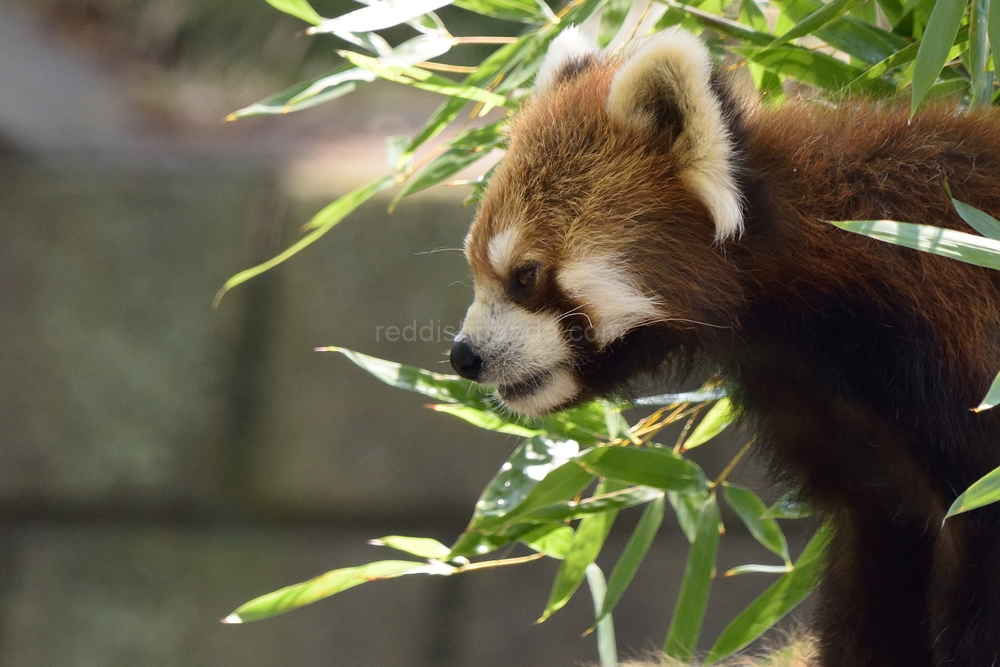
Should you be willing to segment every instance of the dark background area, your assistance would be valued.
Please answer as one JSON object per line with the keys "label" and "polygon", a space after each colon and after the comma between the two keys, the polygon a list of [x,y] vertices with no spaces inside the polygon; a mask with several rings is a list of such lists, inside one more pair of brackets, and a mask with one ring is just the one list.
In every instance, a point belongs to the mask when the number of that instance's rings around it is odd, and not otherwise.
{"label": "dark background area", "polygon": [[[412,578],[369,584],[282,617],[238,627],[217,622],[245,600],[329,570],[395,555],[365,542],[387,534],[433,536],[449,544],[462,531],[480,491],[517,444],[514,438],[487,433],[424,408],[425,398],[385,387],[338,355],[312,351],[331,344],[444,372],[448,340],[391,343],[375,340],[378,325],[458,325],[471,296],[470,276],[459,248],[473,211],[461,207],[461,188],[436,188],[406,201],[389,217],[385,200],[374,201],[295,259],[231,292],[214,311],[211,299],[229,275],[271,256],[296,238],[301,224],[336,196],[385,171],[384,137],[415,132],[439,98],[378,82],[349,97],[287,117],[219,123],[228,112],[336,65],[333,40],[297,36],[303,25],[259,0],[2,0],[0,18],[0,666],[209,666],[556,666],[597,661],[593,638],[579,638],[593,620],[586,592],[545,624],[536,626],[558,563],[551,561],[451,578]],[[663,641],[688,546],[671,518],[615,614],[619,647],[631,656],[653,650]],[[707,642],[772,579],[764,574],[717,580],[705,630]],[[747,562],[774,562],[729,515],[719,570]],[[450,9],[441,13],[455,34],[511,34],[519,28]],[[709,474],[717,474],[739,447],[732,434],[695,453]],[[621,517],[601,561],[609,569],[638,515],[629,511]],[[735,478],[760,488],[758,471],[748,463]],[[448,63],[477,60],[483,52],[449,53]],[[320,13],[336,14],[349,3],[317,3]]]}

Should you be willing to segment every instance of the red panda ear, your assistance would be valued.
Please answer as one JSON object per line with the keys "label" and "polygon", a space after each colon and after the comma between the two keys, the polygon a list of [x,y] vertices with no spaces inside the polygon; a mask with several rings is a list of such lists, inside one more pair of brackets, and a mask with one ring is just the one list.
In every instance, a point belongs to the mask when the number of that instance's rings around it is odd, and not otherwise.
{"label": "red panda ear", "polygon": [[733,143],[718,100],[711,88],[712,64],[708,50],[702,42],[691,33],[677,29],[669,29],[652,37],[624,63],[612,82],[606,106],[609,117],[651,133],[667,133],[672,141],[672,150],[683,168],[682,177],[701,197],[713,215],[716,225],[716,237],[720,240],[740,235],[743,225],[740,194],[733,177]]}
{"label": "red panda ear", "polygon": [[575,76],[597,61],[601,51],[594,41],[575,26],[571,26],[560,33],[551,43],[536,77],[535,93],[540,94]]}

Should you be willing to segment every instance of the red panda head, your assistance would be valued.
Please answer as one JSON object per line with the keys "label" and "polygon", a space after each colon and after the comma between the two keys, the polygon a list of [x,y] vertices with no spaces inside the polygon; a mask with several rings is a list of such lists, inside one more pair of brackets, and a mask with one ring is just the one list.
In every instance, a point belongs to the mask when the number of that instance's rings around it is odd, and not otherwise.
{"label": "red panda head", "polygon": [[499,398],[515,412],[538,416],[617,389],[638,372],[651,370],[670,350],[669,339],[679,342],[702,327],[728,327],[726,313],[740,297],[722,242],[739,236],[742,230],[741,197],[734,180],[734,139],[720,99],[713,90],[711,61],[706,47],[690,33],[673,30],[658,34],[625,59],[605,57],[573,27],[555,39],[538,76],[535,96],[512,122],[509,150],[489,185],[465,244],[475,283],[475,297],[451,351],[451,364],[462,376],[497,387]]}

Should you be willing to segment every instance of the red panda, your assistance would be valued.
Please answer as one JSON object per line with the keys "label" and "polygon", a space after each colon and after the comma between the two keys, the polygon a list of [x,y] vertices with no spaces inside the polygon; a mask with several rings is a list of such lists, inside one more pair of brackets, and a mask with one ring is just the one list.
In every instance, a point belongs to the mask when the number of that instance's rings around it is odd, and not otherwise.
{"label": "red panda", "polygon": [[573,29],[556,39],[538,75],[537,92],[511,123],[509,149],[488,187],[464,246],[474,277],[475,297],[451,350],[451,364],[460,375],[495,387],[498,398],[515,412],[539,416],[598,396],[619,395],[670,368],[709,364],[716,369],[764,446],[777,478],[792,485],[834,522],[835,534],[813,624],[822,667],[987,667],[1000,664],[1000,504],[941,521],[955,496],[1000,463],[1000,411],[973,412],[1000,366],[1000,273],[845,233],[828,221],[885,218],[964,229],[945,192],[946,179],[959,200],[1000,215],[1000,116],[989,110],[964,113],[939,105],[910,117],[903,106],[870,102],[795,102],[768,109],[742,101],[713,69],[707,48],[690,33],[672,29],[653,37],[627,57],[605,56]]}

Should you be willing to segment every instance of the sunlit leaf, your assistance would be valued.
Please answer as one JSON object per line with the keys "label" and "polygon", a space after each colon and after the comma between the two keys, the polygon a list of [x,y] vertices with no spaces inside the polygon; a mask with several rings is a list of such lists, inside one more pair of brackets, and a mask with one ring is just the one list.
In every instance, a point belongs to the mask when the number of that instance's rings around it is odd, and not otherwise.
{"label": "sunlit leaf", "polygon": [[834,222],[833,224],[845,230],[861,234],[882,241],[920,250],[934,254],[989,268],[1000,269],[1000,241],[953,230],[924,225],[883,220]]}
{"label": "sunlit leaf", "polygon": [[911,101],[911,115],[915,112],[937,79],[946,63],[960,27],[968,0],[936,0],[926,29],[923,34],[914,66]]}
{"label": "sunlit leaf", "polygon": [[669,491],[693,492],[704,488],[706,483],[704,474],[696,464],[676,454],[671,450],[659,447],[647,447],[641,448],[617,446],[598,446],[580,454],[576,459],[584,468],[594,474],[616,480],[629,485],[641,485]]}
{"label": "sunlit leaf", "polygon": [[663,495],[662,491],[646,487],[631,487],[617,491],[594,496],[578,501],[568,501],[545,506],[524,514],[518,512],[517,520],[531,523],[542,522],[551,522],[560,523],[590,515],[623,509],[652,501]]}
{"label": "sunlit leaf", "polygon": [[225,293],[240,284],[270,269],[296,254],[301,250],[310,245],[335,226],[359,206],[376,195],[397,183],[395,177],[387,176],[367,185],[363,186],[340,198],[320,211],[307,225],[311,231],[284,251],[268,261],[234,275],[228,280],[217,294],[213,305],[217,307]]}
{"label": "sunlit leaf", "polygon": [[689,542],[694,542],[697,532],[697,527],[700,510],[708,500],[708,490],[695,493],[686,493],[668,492],[667,497],[675,512],[680,528]]}
{"label": "sunlit leaf", "polygon": [[383,64],[380,60],[348,51],[340,51],[342,56],[356,66],[366,69],[387,80],[412,86],[423,90],[453,97],[481,102],[489,107],[503,106],[507,103],[505,97],[474,86],[458,84],[420,68]]}
{"label": "sunlit leaf", "polygon": [[227,121],[256,116],[283,114],[306,109],[353,92],[359,85],[376,80],[376,75],[360,68],[352,67],[340,69],[331,73],[297,84],[279,93],[270,96],[232,113],[226,117]]}
{"label": "sunlit leaf", "polygon": [[696,391],[670,394],[665,394],[647,397],[639,398],[632,401],[635,405],[654,406],[665,406],[669,407],[679,405],[683,403],[700,403],[725,398],[726,394],[725,390],[719,387],[711,387],[709,388],[703,388]]}
{"label": "sunlit leaf", "polygon": [[969,27],[969,41],[968,64],[971,86],[972,106],[990,106],[993,90],[993,73],[985,71],[989,57],[989,46],[987,30],[987,22],[990,0],[972,0]]}
{"label": "sunlit leaf", "polygon": [[998,68],[996,64],[998,59],[1000,59],[1000,2],[991,0],[987,15],[987,30],[989,43],[994,62],[994,72],[996,76]]}
{"label": "sunlit leaf", "polygon": [[1000,501],[1000,468],[997,468],[973,484],[952,503],[946,515],[946,519],[961,513]]}
{"label": "sunlit leaf", "polygon": [[774,40],[771,46],[777,46],[800,37],[814,33],[840,17],[863,0],[832,0],[801,20],[792,28]]}
{"label": "sunlit leaf", "polygon": [[[874,64],[882,61],[909,45],[909,41],[903,37],[848,16],[840,16],[826,26],[816,31],[815,36],[837,49],[867,63]],[[794,21],[801,21],[823,8],[823,3],[818,0],[775,0],[770,4],[782,10],[778,17],[787,17]]]}
{"label": "sunlit leaf", "polygon": [[314,25],[321,23],[324,19],[320,16],[306,0],[265,0],[272,6],[284,12]]}
{"label": "sunlit leaf", "polygon": [[782,574],[792,571],[794,569],[791,564],[781,565],[772,565],[748,564],[732,568],[724,573],[724,577],[728,577],[751,573]]}
{"label": "sunlit leaf", "polygon": [[543,431],[526,427],[514,422],[506,420],[492,410],[484,410],[461,404],[436,404],[428,406],[436,412],[452,415],[482,429],[523,437],[531,437],[537,435],[541,435]]}
{"label": "sunlit leaf", "polygon": [[[616,516],[615,511],[588,516],[582,519],[577,529],[570,549],[561,563],[555,578],[548,602],[543,613],[537,622],[543,622],[567,603],[584,579],[587,567],[594,562],[604,543]],[[598,494],[616,486],[605,482],[598,486]]]}
{"label": "sunlit leaf", "polygon": [[855,92],[866,89],[871,83],[891,71],[914,60],[919,49],[919,41],[895,53],[884,60],[874,65],[857,78],[849,83],[846,88],[848,92]]}
{"label": "sunlit leaf", "polygon": [[644,559],[662,523],[664,515],[664,494],[660,493],[648,505],[628,541],[611,574],[603,604],[597,615],[597,621],[601,620],[613,610],[632,581],[640,565]]}
{"label": "sunlit leaf", "polygon": [[685,440],[682,446],[682,450],[689,450],[701,445],[715,437],[725,429],[735,419],[735,412],[728,398],[722,398],[710,409],[689,436]]}
{"label": "sunlit leaf", "polygon": [[242,623],[254,621],[277,615],[317,601],[356,586],[367,582],[413,574],[427,574],[446,575],[454,573],[455,568],[441,563],[428,564],[409,561],[379,561],[360,566],[335,570],[302,583],[289,586],[257,598],[241,606],[224,619],[226,623]]}
{"label": "sunlit leaf", "polygon": [[611,616],[607,614],[601,615],[601,611],[606,601],[607,585],[602,571],[594,562],[586,567],[586,576],[591,593],[595,613],[595,617],[599,617],[596,623],[598,651],[602,667],[618,667],[617,650],[613,624]]}
{"label": "sunlit leaf", "polygon": [[527,22],[538,22],[549,20],[553,15],[552,10],[546,5],[535,0],[455,0],[455,6],[483,15],[511,20]]}
{"label": "sunlit leaf", "polygon": [[806,598],[819,581],[825,566],[825,554],[833,531],[828,523],[813,536],[794,565],[794,569],[780,578],[733,620],[723,631],[711,649],[705,660],[705,665],[711,665],[737,652],[758,638]]}
{"label": "sunlit leaf", "polygon": [[761,9],[755,0],[742,0],[740,7],[740,11],[739,18],[741,22],[761,33],[771,32],[766,18]]}
{"label": "sunlit leaf", "polygon": [[382,538],[371,540],[370,543],[377,546],[383,546],[414,555],[421,558],[439,560],[446,560],[451,550],[447,546],[436,540],[429,538],[398,536],[388,536]]}
{"label": "sunlit leaf", "polygon": [[726,483],[724,487],[724,495],[727,502],[757,541],[787,562],[790,558],[786,539],[780,527],[774,519],[764,517],[767,507],[763,501],[750,489],[737,485]]}
{"label": "sunlit leaf", "polygon": [[684,575],[672,618],[664,649],[666,655],[684,661],[690,661],[693,657],[708,601],[718,548],[720,519],[718,506],[715,495],[711,494],[699,514],[696,536],[690,547]]}
{"label": "sunlit leaf", "polygon": [[314,33],[364,33],[392,27],[406,22],[428,12],[433,11],[451,3],[451,0],[380,0],[367,6],[332,19],[323,20],[308,31]]}
{"label": "sunlit leaf", "polygon": [[979,406],[974,409],[977,413],[994,407],[1000,403],[1000,374],[998,374],[993,381],[986,395]]}
{"label": "sunlit leaf", "polygon": [[530,548],[538,552],[544,553],[552,558],[563,559],[571,546],[574,532],[571,527],[563,525],[558,526],[552,525],[541,525],[521,536],[520,541]]}
{"label": "sunlit leaf", "polygon": [[[729,50],[739,53],[768,70],[780,75],[833,92],[841,90],[862,75],[864,71],[821,52],[788,45],[762,49],[754,47],[733,47]],[[869,89],[874,94],[885,95],[892,94],[894,86],[881,78],[871,82]]]}

